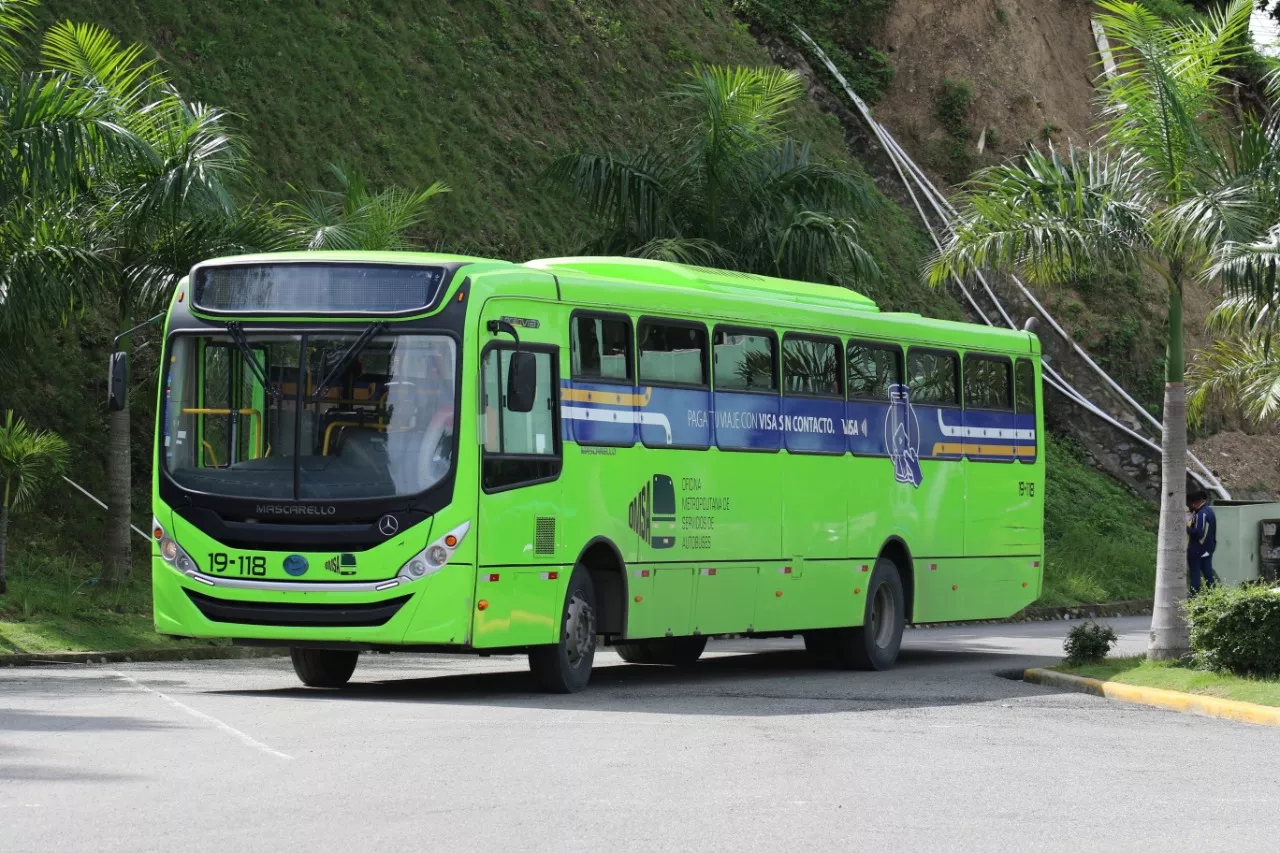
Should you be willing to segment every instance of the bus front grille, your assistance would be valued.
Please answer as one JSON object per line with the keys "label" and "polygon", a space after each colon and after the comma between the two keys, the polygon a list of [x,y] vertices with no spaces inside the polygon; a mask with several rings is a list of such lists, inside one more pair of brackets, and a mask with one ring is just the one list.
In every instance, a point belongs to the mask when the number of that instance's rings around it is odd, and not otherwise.
{"label": "bus front grille", "polygon": [[184,590],[191,601],[206,618],[213,622],[268,626],[329,627],[378,627],[389,621],[412,596],[406,596],[370,603],[348,604],[304,604],[231,600],[211,597],[191,590]]}

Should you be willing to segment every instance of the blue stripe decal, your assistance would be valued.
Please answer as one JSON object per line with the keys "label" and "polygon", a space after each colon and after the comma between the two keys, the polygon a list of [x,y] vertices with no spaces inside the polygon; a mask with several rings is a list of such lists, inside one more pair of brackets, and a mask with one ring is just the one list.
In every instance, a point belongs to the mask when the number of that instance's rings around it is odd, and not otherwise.
{"label": "blue stripe decal", "polygon": [[906,482],[919,479],[912,467],[915,459],[953,460],[963,457],[993,461],[1036,460],[1037,452],[1036,415],[959,409],[908,403],[904,388],[895,402],[830,400],[693,389],[619,385],[563,381],[562,386],[562,430],[565,441],[628,446],[638,441],[649,447],[709,447],[748,450],[786,450],[800,452],[893,456]]}

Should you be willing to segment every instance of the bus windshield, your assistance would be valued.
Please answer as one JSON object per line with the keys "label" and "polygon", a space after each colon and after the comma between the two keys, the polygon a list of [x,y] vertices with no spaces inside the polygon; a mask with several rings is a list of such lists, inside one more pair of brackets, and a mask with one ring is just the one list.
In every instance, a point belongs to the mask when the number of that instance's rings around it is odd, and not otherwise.
{"label": "bus windshield", "polygon": [[[244,328],[244,347],[229,334],[177,335],[172,342],[165,388],[162,447],[165,467],[176,484],[196,492],[228,496],[282,500],[364,499],[418,494],[439,482],[451,470],[456,422],[455,391],[456,344],[451,337],[428,334],[384,334],[373,328],[348,332],[258,333]],[[259,361],[256,367],[247,361],[250,354]]]}

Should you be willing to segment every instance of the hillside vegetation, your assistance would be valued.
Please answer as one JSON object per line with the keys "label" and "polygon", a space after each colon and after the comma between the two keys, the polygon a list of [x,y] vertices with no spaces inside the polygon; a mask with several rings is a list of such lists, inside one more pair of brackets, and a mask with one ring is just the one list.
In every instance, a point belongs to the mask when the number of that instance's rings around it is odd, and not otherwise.
{"label": "hillside vegetation", "polygon": [[[726,0],[478,0],[461,4],[437,0],[309,0],[305,3],[235,0],[177,3],[167,0],[46,0],[39,13],[45,23],[67,18],[101,24],[120,38],[148,45],[185,95],[233,111],[260,173],[258,195],[273,201],[287,195],[289,185],[325,184],[328,162],[344,163],[376,185],[423,187],[442,179],[454,190],[436,200],[419,237],[430,247],[520,260],[574,252],[589,240],[590,219],[539,176],[556,155],[572,151],[635,150],[690,118],[667,93],[698,63],[768,66],[773,59]],[[74,316],[39,342],[1,342],[0,369],[0,408],[12,407],[34,424],[60,432],[74,448],[70,476],[101,495],[105,480],[105,357],[114,331],[93,312]],[[44,611],[79,613],[71,602],[97,597],[92,584],[104,524],[99,509],[69,489],[54,486],[34,513],[16,517],[11,544],[22,570],[15,582],[30,593],[0,601],[0,616],[13,620],[37,618]],[[958,319],[960,308],[945,292],[925,288],[919,275],[928,251],[926,240],[903,209],[877,195],[882,202],[859,231],[885,278],[863,289],[885,307]],[[860,19],[821,21],[835,7],[827,0],[794,0],[783,11],[806,11],[819,36],[847,52],[841,63],[890,85],[885,55],[870,52]],[[141,333],[134,394],[135,522],[145,527],[150,496],[151,412],[155,376],[145,371],[156,333]],[[869,180],[846,146],[846,127],[811,100],[804,101],[788,119],[789,131],[825,159]],[[1048,519],[1062,573],[1074,572],[1071,561],[1095,556],[1065,544],[1089,536],[1087,500],[1067,529]],[[1099,584],[1050,583],[1054,601],[1103,599],[1117,595],[1104,581]],[[1148,522],[1138,502],[1121,515],[1119,538],[1133,542]],[[114,610],[142,616],[147,604],[145,591],[113,605]],[[1108,489],[1099,474],[1078,465],[1072,481]],[[45,571],[57,554],[74,556],[62,572]],[[884,0],[865,24],[872,28],[892,4]]]}

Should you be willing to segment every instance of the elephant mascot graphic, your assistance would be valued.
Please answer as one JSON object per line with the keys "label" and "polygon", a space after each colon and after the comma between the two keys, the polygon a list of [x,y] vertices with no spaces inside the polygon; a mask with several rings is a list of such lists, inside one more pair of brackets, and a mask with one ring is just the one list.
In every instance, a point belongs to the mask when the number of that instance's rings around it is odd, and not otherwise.
{"label": "elephant mascot graphic", "polygon": [[902,384],[891,384],[888,391],[890,405],[886,414],[885,431],[886,451],[893,463],[896,482],[909,483],[918,489],[923,479],[919,461],[920,431],[919,424],[911,404],[909,387]]}

